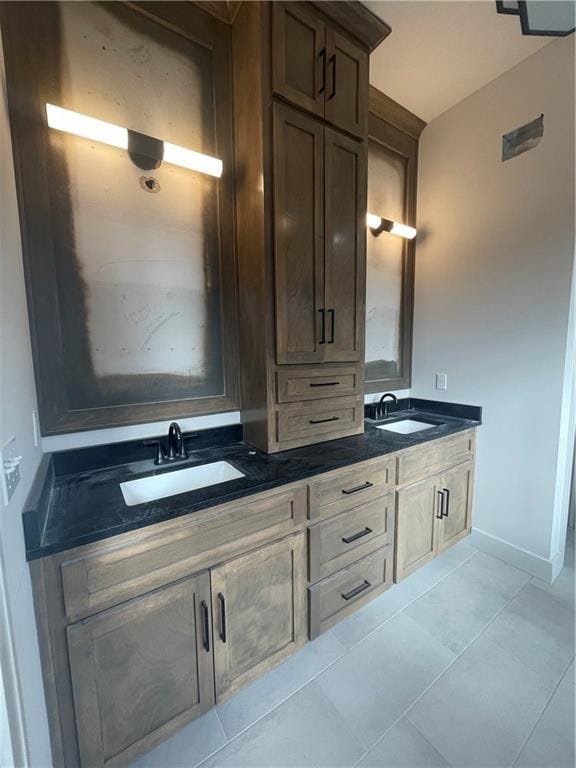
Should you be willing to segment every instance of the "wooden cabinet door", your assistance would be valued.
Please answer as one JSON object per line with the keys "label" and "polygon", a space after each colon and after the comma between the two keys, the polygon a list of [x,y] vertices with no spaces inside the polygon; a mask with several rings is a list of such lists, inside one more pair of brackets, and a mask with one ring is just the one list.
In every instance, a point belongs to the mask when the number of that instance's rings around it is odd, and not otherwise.
{"label": "wooden cabinet door", "polygon": [[214,705],[213,657],[211,648],[210,585],[207,571],[71,625],[66,630],[81,762],[82,767],[93,767],[126,764]]}
{"label": "wooden cabinet door", "polygon": [[330,129],[325,129],[325,287],[326,331],[325,360],[348,362],[363,360],[364,351],[364,332],[366,253],[366,231],[367,161],[365,145]]}
{"label": "wooden cabinet door", "polygon": [[286,2],[273,2],[272,7],[272,71],[274,91],[293,103],[323,118],[326,86],[325,80],[326,74],[325,24],[303,3]]}
{"label": "wooden cabinet door", "polygon": [[288,107],[276,104],[274,108],[274,238],[277,363],[308,363],[323,361],[325,348],[324,297],[323,188],[323,127],[314,120]]}
{"label": "wooden cabinet door", "polygon": [[472,488],[473,466],[471,461],[457,466],[443,473],[439,489],[444,495],[442,524],[440,525],[439,544],[439,551],[443,550],[454,544],[468,534],[471,523]]}
{"label": "wooden cabinet door", "polygon": [[300,533],[274,543],[211,570],[214,629],[215,676],[217,701],[221,701],[277,664],[305,642],[306,607],[305,600],[305,558],[304,533]]}
{"label": "wooden cabinet door", "polygon": [[368,52],[331,28],[326,27],[326,87],[325,118],[334,125],[354,135],[364,138],[367,133],[368,105]]}
{"label": "wooden cabinet door", "polygon": [[439,477],[433,477],[414,484],[398,491],[396,526],[395,583],[400,581],[414,571],[434,558],[438,551],[438,533],[440,526],[440,510]]}

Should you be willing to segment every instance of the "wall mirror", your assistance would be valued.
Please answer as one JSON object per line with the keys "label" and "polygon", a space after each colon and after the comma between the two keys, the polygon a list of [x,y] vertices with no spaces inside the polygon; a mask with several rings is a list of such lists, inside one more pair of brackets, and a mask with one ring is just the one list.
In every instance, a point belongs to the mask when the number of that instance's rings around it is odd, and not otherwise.
{"label": "wall mirror", "polygon": [[[384,231],[376,237],[367,229],[367,266],[365,376],[365,393],[410,388],[411,370],[414,270],[414,242]],[[416,195],[417,140],[397,128],[371,112],[369,122],[368,163],[368,211],[378,216],[414,226]]]}
{"label": "wall mirror", "polygon": [[48,434],[228,410],[237,406],[237,375],[232,138],[229,26],[187,3],[100,3],[48,2],[5,4],[6,64],[42,433]]}

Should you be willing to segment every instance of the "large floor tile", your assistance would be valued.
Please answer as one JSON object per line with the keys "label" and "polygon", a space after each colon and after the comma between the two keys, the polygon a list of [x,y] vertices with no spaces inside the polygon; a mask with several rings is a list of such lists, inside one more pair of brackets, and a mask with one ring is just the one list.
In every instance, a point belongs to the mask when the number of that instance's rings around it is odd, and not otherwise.
{"label": "large floor tile", "polygon": [[481,638],[466,650],[442,677],[425,694],[408,713],[407,717],[448,761],[452,765],[461,768],[497,768],[511,765],[541,714],[553,689],[542,684],[540,677],[509,653],[494,643]]}
{"label": "large floor tile", "polygon": [[462,542],[460,542],[398,584],[393,585],[389,590],[335,626],[333,632],[348,650],[407,606],[417,598],[435,585],[473,556],[476,550]]}
{"label": "large floor tile", "polygon": [[371,747],[433,681],[454,660],[454,654],[409,618],[401,614],[375,631],[319,676],[316,681],[366,747]]}
{"label": "large floor tile", "polygon": [[214,755],[204,764],[202,768],[346,768],[355,764],[363,756],[364,750],[355,736],[315,683],[311,682],[231,742],[222,750]]}
{"label": "large floor tile", "polygon": [[544,713],[520,754],[515,764],[519,768],[573,768],[576,763],[575,756],[575,695],[574,664],[572,664],[553,696]]}
{"label": "large floor tile", "polygon": [[444,644],[456,653],[460,653],[488,624],[507,603],[529,580],[528,575],[489,556],[479,553],[465,563],[408,607],[405,613]]}
{"label": "large floor tile", "polygon": [[211,710],[205,715],[191,723],[166,741],[131,764],[131,768],[193,768],[227,743],[225,735],[215,710]]}
{"label": "large floor tile", "polygon": [[575,572],[573,550],[567,547],[566,554],[565,565],[557,578],[553,584],[549,584],[541,580],[535,578],[531,579],[533,584],[549,594],[562,603],[574,613],[575,607],[575,592],[574,585],[576,576]]}
{"label": "large floor tile", "polygon": [[218,707],[218,712],[228,739],[234,737],[279,704],[345,653],[345,649],[332,633],[328,632],[308,644],[299,652],[288,659],[282,664],[258,680]]}
{"label": "large floor tile", "polygon": [[358,768],[450,768],[449,764],[409,721],[402,719],[386,734],[360,762]]}
{"label": "large floor tile", "polygon": [[563,603],[556,600],[547,592],[540,589],[532,583],[528,583],[518,595],[504,609],[487,629],[484,636],[509,652],[542,677],[547,684],[555,686],[561,678],[574,655],[574,615]]}

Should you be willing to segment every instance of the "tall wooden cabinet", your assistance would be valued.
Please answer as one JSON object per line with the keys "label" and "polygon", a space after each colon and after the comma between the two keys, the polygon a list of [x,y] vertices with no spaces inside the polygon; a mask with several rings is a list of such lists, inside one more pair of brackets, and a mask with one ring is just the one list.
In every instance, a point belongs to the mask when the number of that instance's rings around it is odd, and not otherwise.
{"label": "tall wooden cabinet", "polygon": [[[378,20],[358,26],[354,13],[369,13],[357,3],[323,3],[320,10],[314,3],[242,3],[233,25],[238,276],[239,280],[242,413],[245,439],[262,450],[273,452],[363,432],[363,387],[367,165],[366,135],[368,116],[368,55],[374,40],[365,40],[366,29],[378,29]],[[286,397],[286,380],[294,382],[292,390],[300,395]],[[384,26],[378,42],[390,31]],[[339,21],[329,15],[337,11]]]}

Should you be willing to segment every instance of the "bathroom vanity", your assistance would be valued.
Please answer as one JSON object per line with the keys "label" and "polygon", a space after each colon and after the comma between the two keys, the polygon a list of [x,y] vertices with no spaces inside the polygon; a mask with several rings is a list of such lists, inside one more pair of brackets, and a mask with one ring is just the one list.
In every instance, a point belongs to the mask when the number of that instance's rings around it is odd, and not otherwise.
{"label": "bathroom vanity", "polygon": [[[480,424],[480,409],[405,400],[408,411],[394,413],[380,425],[367,421],[365,434],[324,443],[321,453],[312,446],[269,456],[242,442],[239,426],[208,431],[187,438],[188,459],[167,467],[154,465],[152,449],[137,442],[47,455],[24,519],[28,554],[32,572],[55,765],[76,766],[124,765],[282,661],[293,652],[427,562],[470,532],[476,427]],[[231,479],[141,503],[127,504],[120,485],[203,468],[204,483],[210,466],[224,463],[238,474]],[[406,435],[395,430],[408,418],[427,426]],[[167,489],[165,478],[156,488]]]}

